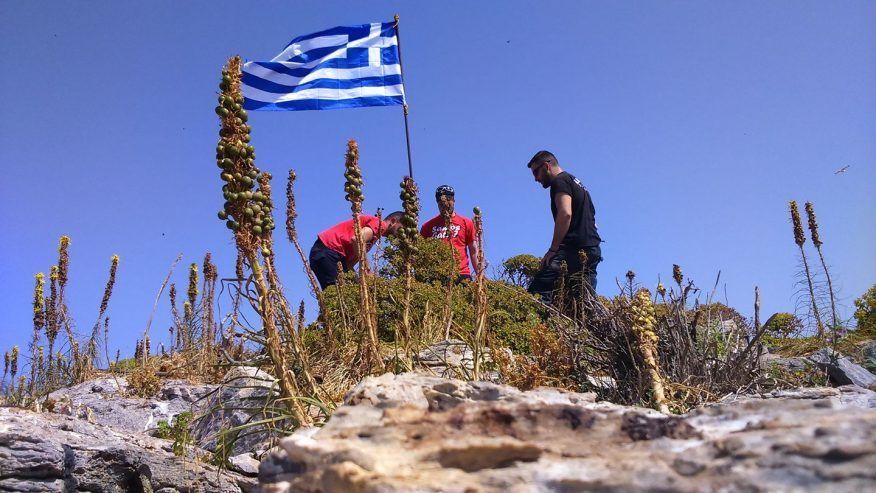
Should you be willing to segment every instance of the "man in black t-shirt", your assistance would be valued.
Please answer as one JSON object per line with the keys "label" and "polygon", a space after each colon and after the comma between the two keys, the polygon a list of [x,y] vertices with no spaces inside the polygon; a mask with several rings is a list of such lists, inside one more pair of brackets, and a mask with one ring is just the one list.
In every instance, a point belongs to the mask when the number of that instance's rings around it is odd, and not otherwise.
{"label": "man in black t-shirt", "polygon": [[[589,192],[577,178],[561,169],[556,158],[552,153],[543,150],[536,153],[527,165],[536,181],[546,188],[550,188],[551,210],[554,221],[553,237],[550,247],[542,259],[539,271],[533,279],[528,289],[530,293],[538,294],[546,304],[551,302],[555,284],[559,277],[562,262],[566,262],[569,274],[582,273],[572,279],[583,277],[592,291],[596,289],[596,266],[602,259],[600,246],[601,240],[595,222],[595,210]],[[586,255],[586,264],[582,264],[580,254],[582,250]]]}

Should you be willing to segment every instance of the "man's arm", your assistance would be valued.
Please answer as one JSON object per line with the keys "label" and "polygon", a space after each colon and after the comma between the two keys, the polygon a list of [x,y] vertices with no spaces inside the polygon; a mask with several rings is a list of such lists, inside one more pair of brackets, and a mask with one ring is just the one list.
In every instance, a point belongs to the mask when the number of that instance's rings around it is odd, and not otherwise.
{"label": "man's arm", "polygon": [[[373,230],[370,227],[364,226],[361,229],[361,233],[362,239],[365,243],[365,249],[367,253],[373,244],[374,234]],[[348,267],[352,268],[359,260],[358,256],[359,252],[357,238],[352,238],[354,257],[350,259],[347,259],[348,263]]]}
{"label": "man's arm", "polygon": [[477,252],[477,241],[475,238],[467,247],[470,261],[474,270],[474,274],[477,275],[481,271],[481,267],[478,263]]}
{"label": "man's arm", "polygon": [[554,200],[557,211],[555,220],[553,237],[549,251],[542,257],[541,268],[545,267],[557,252],[570,227],[572,214],[572,200],[571,195],[564,193],[557,193]]}

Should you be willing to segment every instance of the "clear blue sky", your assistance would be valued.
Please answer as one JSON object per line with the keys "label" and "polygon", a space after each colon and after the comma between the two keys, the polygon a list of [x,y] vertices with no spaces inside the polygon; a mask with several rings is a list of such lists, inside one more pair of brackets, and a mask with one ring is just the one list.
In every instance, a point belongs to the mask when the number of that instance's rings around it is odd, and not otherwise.
{"label": "clear blue sky", "polygon": [[[547,192],[533,182],[525,164],[534,152],[545,147],[586,184],[595,200],[605,260],[599,269],[601,294],[616,294],[614,279],[632,268],[651,287],[677,263],[707,291],[721,269],[720,296],[750,317],[754,285],[761,286],[764,315],[792,308],[797,257],[787,213],[787,200],[814,201],[821,223],[825,249],[846,307],[876,280],[876,6],[871,2],[300,2],[29,2],[8,0],[0,3],[0,94],[4,94],[0,117],[0,258],[0,350],[29,341],[33,275],[55,264],[57,239],[63,233],[72,237],[69,301],[80,331],[88,331],[95,320],[111,254],[122,256],[111,308],[111,348],[129,352],[147,320],[158,288],[177,252],[185,256],[173,280],[183,287],[187,265],[211,251],[222,275],[232,276],[234,252],[229,233],[215,215],[223,201],[213,155],[219,125],[213,111],[221,67],[229,55],[269,60],[293,37],[338,25],[386,21],[399,12],[416,179],[422,188],[426,219],[436,212],[431,190],[443,182],[456,186],[458,211],[484,208],[488,260],[494,265],[517,253],[543,254],[552,233]],[[282,191],[289,167],[298,171],[299,231],[307,249],[319,230],[347,217],[342,166],[346,138],[359,139],[367,208],[397,208],[397,185],[406,170],[403,121],[400,107],[313,112],[250,113],[258,166],[275,174],[275,190]],[[278,261],[291,299],[309,298],[300,263],[278,228]],[[154,334],[166,335],[169,318],[165,297],[153,326]]]}

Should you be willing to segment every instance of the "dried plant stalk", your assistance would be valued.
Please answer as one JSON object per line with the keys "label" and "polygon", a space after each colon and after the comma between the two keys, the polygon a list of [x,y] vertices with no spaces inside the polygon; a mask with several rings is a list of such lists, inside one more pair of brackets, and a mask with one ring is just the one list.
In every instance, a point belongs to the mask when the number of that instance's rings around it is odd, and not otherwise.
{"label": "dried plant stalk", "polygon": [[835,332],[839,327],[836,306],[835,295],[829,270],[825,261],[821,247],[823,243],[820,238],[817,220],[813,204],[807,201],[805,207],[808,219],[808,225],[810,232],[812,241],[816,248],[825,276],[827,280],[830,299],[832,316],[832,327]]}
{"label": "dried plant stalk", "polygon": [[372,368],[381,365],[376,325],[376,310],[370,291],[368,279],[370,275],[365,244],[363,240],[360,218],[362,210],[363,195],[361,189],[363,181],[359,164],[359,154],[358,145],[355,140],[349,139],[345,158],[346,198],[351,204],[353,218],[354,232],[359,262],[359,274],[358,278],[360,295],[359,302],[361,330],[367,338],[367,354],[365,359]]}
{"label": "dried plant stalk", "polygon": [[311,290],[317,301],[319,308],[319,319],[324,325],[326,332],[326,337],[329,341],[330,346],[334,344],[333,326],[327,314],[324,301],[323,294],[321,290],[304,251],[299,242],[295,222],[298,216],[294,191],[294,184],[297,178],[295,171],[290,169],[289,171],[286,191],[287,203],[287,211],[286,226],[287,236],[289,240],[293,245],[298,253],[304,267],[305,272],[310,283]]}
{"label": "dried plant stalk", "polygon": [[486,324],[488,312],[487,286],[483,268],[485,260],[484,251],[484,233],[483,220],[480,208],[476,207],[473,209],[474,217],[473,221],[477,240],[476,251],[476,263],[478,267],[476,273],[476,311],[473,353],[473,380],[479,380],[481,373],[481,365],[486,344]]}
{"label": "dried plant stalk", "polygon": [[824,338],[824,327],[819,312],[811,273],[803,246],[805,242],[805,236],[803,230],[801,219],[796,201],[791,200],[789,204],[790,213],[792,221],[795,241],[799,249],[804,267],[804,272],[810,296],[810,304],[817,326],[817,336],[820,340]]}

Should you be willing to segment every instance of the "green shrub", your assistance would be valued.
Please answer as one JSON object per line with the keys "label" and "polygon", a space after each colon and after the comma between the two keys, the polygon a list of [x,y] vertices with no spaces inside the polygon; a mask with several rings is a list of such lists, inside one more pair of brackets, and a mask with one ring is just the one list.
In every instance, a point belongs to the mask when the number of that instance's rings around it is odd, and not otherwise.
{"label": "green shrub", "polygon": [[541,259],[533,255],[527,254],[521,254],[509,258],[503,261],[500,273],[499,279],[524,288],[528,286],[539,270]]}
{"label": "green shrub", "polygon": [[[530,354],[530,332],[541,322],[544,315],[544,307],[522,288],[497,281],[487,281],[489,307],[487,322],[489,336],[495,345],[511,348],[515,353]],[[430,343],[443,338],[443,327],[426,325],[430,319],[440,325],[448,288],[438,282],[423,282],[415,280],[412,285],[411,308],[411,319],[419,330],[419,340],[423,343]],[[378,335],[382,341],[389,342],[394,340],[396,327],[400,327],[400,315],[405,283],[403,278],[374,277],[374,290],[377,294]],[[357,306],[359,291],[352,273],[346,273],[342,288],[330,288],[323,293],[328,316],[341,337],[349,340],[350,334],[343,334],[342,330],[344,315],[350,328],[356,327],[351,317]],[[452,286],[451,305],[453,329],[450,336],[465,338],[473,332],[475,317],[475,284],[468,282]],[[311,340],[312,335],[305,335],[305,340]],[[341,308],[341,300],[344,307],[343,314]]]}
{"label": "green shrub", "polygon": [[[445,285],[450,282],[455,282],[458,276],[459,256],[457,250],[441,240],[432,238],[418,238],[416,243],[417,253],[413,258],[413,270],[415,280],[424,283],[434,283]],[[384,259],[387,263],[380,269],[380,273],[383,277],[394,278],[402,278],[404,272],[402,255],[397,246],[397,240],[391,237],[384,252]]]}
{"label": "green shrub", "polygon": [[854,301],[855,308],[854,317],[857,324],[857,331],[862,334],[876,336],[876,284],[868,289],[865,293]]}
{"label": "green shrub", "polygon": [[764,325],[765,329],[764,336],[774,338],[787,338],[800,332],[803,328],[803,323],[796,315],[784,312],[775,314],[768,319]]}

